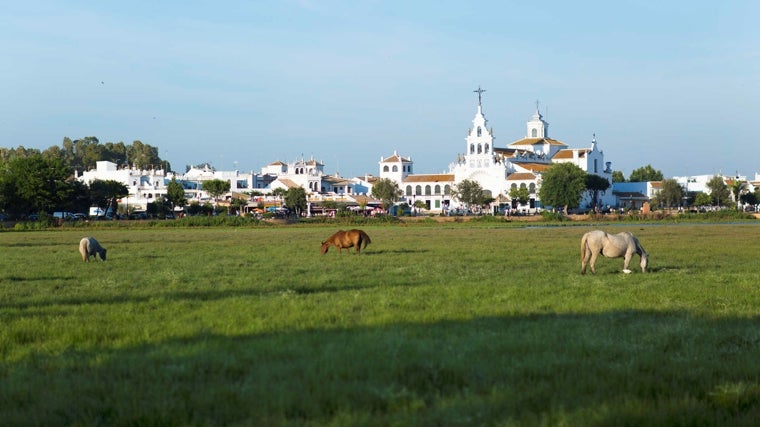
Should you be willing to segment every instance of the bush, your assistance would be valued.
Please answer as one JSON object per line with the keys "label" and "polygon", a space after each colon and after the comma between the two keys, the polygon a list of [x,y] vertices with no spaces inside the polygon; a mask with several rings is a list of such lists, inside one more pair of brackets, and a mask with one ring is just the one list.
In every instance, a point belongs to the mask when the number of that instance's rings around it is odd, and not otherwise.
{"label": "bush", "polygon": [[541,214],[543,220],[546,221],[557,221],[559,222],[568,220],[568,218],[561,213],[557,212],[546,211],[542,211]]}

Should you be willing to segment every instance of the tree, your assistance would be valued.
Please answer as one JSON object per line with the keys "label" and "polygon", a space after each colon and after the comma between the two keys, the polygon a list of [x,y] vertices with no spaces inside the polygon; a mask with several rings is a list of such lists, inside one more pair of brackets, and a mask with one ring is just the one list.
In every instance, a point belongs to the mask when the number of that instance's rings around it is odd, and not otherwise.
{"label": "tree", "polygon": [[744,193],[740,196],[740,200],[743,204],[754,205],[758,204],[758,190],[754,191],[756,192],[746,192]]}
{"label": "tree", "polygon": [[167,194],[166,196],[172,207],[172,210],[177,207],[184,207],[188,201],[185,197],[185,191],[181,183],[176,180],[176,177],[173,177],[171,181],[167,185]]}
{"label": "tree", "polygon": [[27,157],[17,157],[3,164],[0,171],[0,208],[12,214],[23,214],[44,211],[50,211],[59,208],[69,200],[74,188],[67,180],[71,176],[72,172],[70,168],[65,166],[60,159],[44,158],[39,152]]}
{"label": "tree", "polygon": [[703,192],[698,192],[695,197],[694,204],[694,205],[699,206],[704,206],[712,204],[712,197],[709,195]]}
{"label": "tree", "polygon": [[746,191],[747,185],[746,181],[739,181],[738,179],[734,179],[730,184],[729,188],[736,204],[737,210],[740,202],[740,196]]}
{"label": "tree", "polygon": [[230,182],[225,180],[216,179],[213,179],[202,182],[202,189],[212,197],[216,206],[218,197],[230,190]]}
{"label": "tree", "polygon": [[521,205],[526,204],[530,199],[530,193],[527,187],[523,186],[511,188],[508,195],[512,201],[517,201]]}
{"label": "tree", "polygon": [[62,210],[74,212],[88,213],[90,205],[92,205],[90,195],[90,187],[80,181],[75,179],[72,179],[67,182],[71,187],[71,192],[67,200],[63,203]]}
{"label": "tree", "polygon": [[153,202],[148,203],[147,210],[147,214],[152,217],[156,217],[161,219],[165,219],[168,213],[172,212],[172,205],[166,196],[158,195]]}
{"label": "tree", "polygon": [[307,207],[307,201],[305,189],[302,187],[298,186],[296,187],[292,187],[288,189],[284,197],[285,204],[291,212],[292,211],[296,216],[300,217],[302,213]]}
{"label": "tree", "polygon": [[619,171],[613,171],[612,174],[612,182],[615,183],[622,182],[626,182],[625,176],[624,176],[623,172]]}
{"label": "tree", "polygon": [[582,193],[586,188],[585,182],[587,173],[577,166],[571,163],[560,163],[550,166],[543,174],[542,183],[538,193],[542,204],[554,207],[555,209],[564,205],[566,213],[569,208],[578,207],[582,196]]}
{"label": "tree", "polygon": [[728,187],[721,176],[715,175],[706,183],[706,187],[710,190],[710,196],[712,200],[712,203],[718,206],[721,206],[728,203],[730,196],[730,191]]}
{"label": "tree", "polygon": [[634,170],[633,170],[629,178],[629,182],[640,182],[659,181],[663,181],[663,175],[661,171],[654,169],[651,165],[647,165]]}
{"label": "tree", "polygon": [[683,187],[674,179],[666,179],[662,181],[662,186],[658,196],[660,203],[664,206],[670,208],[674,206],[679,206],[682,202],[684,191]]}
{"label": "tree", "polygon": [[416,212],[420,210],[425,209],[427,208],[427,204],[423,201],[421,200],[417,200],[413,203],[412,207],[416,209],[415,213]]}
{"label": "tree", "polygon": [[465,179],[452,188],[452,196],[462,202],[468,210],[472,206],[482,206],[485,196],[483,189],[477,181]]}
{"label": "tree", "polygon": [[373,197],[380,199],[384,210],[388,211],[393,204],[398,201],[402,194],[402,192],[395,181],[387,178],[382,178],[373,184],[371,193]]}
{"label": "tree", "polygon": [[237,197],[233,197],[230,203],[230,207],[233,213],[237,215],[241,215],[245,206],[247,206],[248,202],[246,199]]}
{"label": "tree", "polygon": [[592,202],[593,206],[598,206],[598,195],[601,191],[602,195],[611,185],[607,179],[595,174],[587,174],[585,178],[585,187],[587,191],[591,194],[592,198]]}
{"label": "tree", "polygon": [[123,183],[113,180],[95,180],[90,185],[90,197],[93,203],[108,213],[109,211],[114,213],[117,212],[118,204],[118,199],[128,196],[129,194],[128,188]]}

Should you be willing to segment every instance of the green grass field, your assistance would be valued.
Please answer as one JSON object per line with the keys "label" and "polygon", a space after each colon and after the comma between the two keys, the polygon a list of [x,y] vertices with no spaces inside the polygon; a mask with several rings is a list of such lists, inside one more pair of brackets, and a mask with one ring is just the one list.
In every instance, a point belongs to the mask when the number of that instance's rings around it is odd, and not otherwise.
{"label": "green grass field", "polygon": [[[650,273],[641,274],[635,257],[633,274],[621,274],[622,259],[599,259],[597,275],[580,275],[580,236],[592,226],[520,227],[499,225],[363,226],[374,242],[361,254],[319,253],[320,242],[338,226],[177,229],[131,228],[0,233],[0,425],[262,425],[354,426],[533,425],[603,426],[614,425],[756,425],[760,415],[760,299],[758,265],[760,224],[667,225],[605,224],[607,231],[633,231],[650,254]],[[108,249],[108,261],[83,263],[77,251],[78,240],[92,234]]]}

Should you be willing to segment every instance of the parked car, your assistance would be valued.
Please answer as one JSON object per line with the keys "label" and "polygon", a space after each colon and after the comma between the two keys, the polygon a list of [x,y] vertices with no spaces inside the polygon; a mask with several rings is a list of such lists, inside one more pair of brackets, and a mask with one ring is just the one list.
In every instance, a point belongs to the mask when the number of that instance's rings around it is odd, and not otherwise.
{"label": "parked car", "polygon": [[135,211],[129,215],[129,219],[140,220],[148,219],[147,213],[144,211]]}

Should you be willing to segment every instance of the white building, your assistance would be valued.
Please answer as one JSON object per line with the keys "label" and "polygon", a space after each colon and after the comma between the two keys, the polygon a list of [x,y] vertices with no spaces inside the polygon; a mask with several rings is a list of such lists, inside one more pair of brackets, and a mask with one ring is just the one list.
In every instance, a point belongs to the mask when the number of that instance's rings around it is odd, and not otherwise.
{"label": "white building", "polygon": [[[592,139],[590,147],[571,149],[563,142],[550,138],[548,134],[549,124],[544,120],[537,107],[535,114],[526,122],[526,135],[503,148],[496,147],[493,131],[487,127],[487,121],[482,110],[482,97],[483,89],[475,90],[478,95],[478,103],[475,116],[465,138],[465,153],[456,155],[456,161],[449,166],[449,172],[441,174],[413,174],[413,159],[399,155],[395,150],[392,156],[381,158],[379,164],[380,178],[388,178],[396,182],[402,190],[407,202],[411,204],[419,200],[423,201],[429,210],[434,210],[459,207],[459,203],[451,198],[451,188],[465,180],[477,181],[488,197],[494,198],[497,204],[511,203],[513,208],[528,209],[539,207],[538,193],[541,183],[541,174],[554,163],[571,162],[588,173],[599,175],[610,183],[610,189],[600,196],[599,205],[614,205],[616,202],[611,189],[612,177],[611,162],[605,162],[603,152],[598,149],[596,138]],[[521,187],[528,188],[531,200],[524,206],[519,206],[509,198],[510,189]],[[591,205],[591,196],[584,193],[581,207]]]}
{"label": "white building", "polygon": [[127,187],[129,195],[119,202],[134,210],[145,210],[148,203],[154,201],[157,197],[166,195],[166,183],[172,179],[168,178],[164,170],[160,169],[143,170],[135,168],[119,168],[115,163],[108,161],[97,161],[95,170],[84,171],[80,176],[75,171],[75,178],[84,183],[90,186],[94,180],[106,181],[110,180],[122,183]]}
{"label": "white building", "polygon": [[316,202],[328,200],[359,204],[356,197],[364,197],[363,204],[377,178],[370,175],[349,179],[334,175],[324,175],[324,164],[313,159],[307,160],[302,159],[289,163],[275,161],[263,167],[260,174],[236,171],[218,171],[208,165],[190,168],[184,175],[177,175],[160,170],[141,170],[134,168],[119,168],[115,163],[107,161],[98,161],[95,168],[74,177],[89,186],[95,180],[111,180],[122,183],[127,187],[128,195],[118,201],[122,209],[130,212],[136,210],[146,210],[149,203],[167,194],[167,184],[174,178],[183,186],[188,202],[204,203],[211,201],[211,197],[203,190],[203,182],[210,180],[222,180],[230,183],[230,192],[222,198],[228,201],[234,195],[239,197],[256,192],[266,195],[256,200],[269,200],[268,194],[278,188],[286,189],[299,186],[304,188],[308,196]]}

